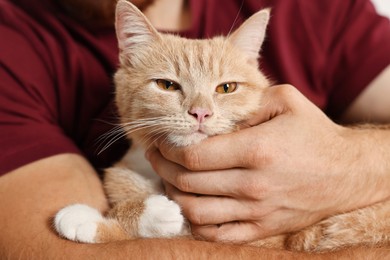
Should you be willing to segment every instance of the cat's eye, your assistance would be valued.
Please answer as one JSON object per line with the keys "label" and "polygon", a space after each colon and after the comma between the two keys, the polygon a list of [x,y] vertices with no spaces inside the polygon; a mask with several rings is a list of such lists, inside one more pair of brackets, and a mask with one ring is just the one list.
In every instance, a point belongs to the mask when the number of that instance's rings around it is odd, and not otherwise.
{"label": "cat's eye", "polygon": [[231,82],[229,83],[225,83],[218,86],[217,85],[216,91],[217,93],[224,94],[230,93],[234,92],[237,88],[237,85],[239,85],[235,82]]}
{"label": "cat's eye", "polygon": [[156,83],[161,89],[171,91],[180,90],[180,85],[172,81],[168,80],[161,79],[157,79],[156,82]]}

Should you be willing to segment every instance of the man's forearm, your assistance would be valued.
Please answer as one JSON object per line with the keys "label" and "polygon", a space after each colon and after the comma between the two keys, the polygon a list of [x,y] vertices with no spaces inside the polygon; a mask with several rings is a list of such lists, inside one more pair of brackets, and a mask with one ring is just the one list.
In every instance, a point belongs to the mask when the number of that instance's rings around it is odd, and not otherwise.
{"label": "man's forearm", "polygon": [[[258,257],[264,254],[263,250],[256,248],[223,245],[190,240],[140,240],[117,242],[106,244],[82,244],[60,238],[52,227],[52,218],[59,209],[69,204],[76,203],[85,203],[104,211],[107,205],[100,181],[95,172],[83,158],[77,155],[58,155],[35,162],[14,171],[0,178],[0,203],[1,207],[0,216],[0,259],[124,259],[134,255],[139,258],[162,259],[170,258],[175,259],[181,258],[186,259],[193,258],[197,259],[204,258],[237,256]],[[276,255],[282,254],[275,251]],[[285,251],[284,255],[290,253]]]}
{"label": "man's forearm", "polygon": [[40,160],[15,170],[5,175],[0,178],[0,204],[2,209],[0,213],[0,229],[2,233],[0,237],[0,251],[6,259],[20,256],[37,254],[29,259],[40,259],[44,254],[57,251],[60,257],[62,256],[64,243],[52,229],[52,219],[57,211],[68,204],[77,203],[86,203],[102,211],[108,208],[100,180],[91,166],[80,155],[64,154]]}
{"label": "man's forearm", "polygon": [[[289,258],[303,259],[306,255],[284,251],[271,250],[246,246],[229,245],[191,240],[169,239],[145,239],[117,242],[106,244],[80,244],[60,238],[52,228],[52,218],[58,209],[64,206],[75,202],[88,204],[103,211],[107,206],[105,197],[98,178],[92,169],[84,159],[77,155],[59,155],[26,166],[0,178],[0,204],[2,209],[0,213],[0,259],[123,259],[133,256],[139,258],[162,259],[206,259],[215,258],[219,259],[260,258],[272,259]],[[383,255],[388,252],[384,250],[375,250],[355,249],[332,254],[336,256],[374,256]],[[325,258],[330,255],[316,255],[318,259]]]}
{"label": "man's forearm", "polygon": [[[346,147],[345,156],[350,156],[350,166],[346,170],[346,174],[353,175],[349,179],[355,182],[355,185],[352,185],[355,191],[349,194],[359,195],[353,198],[349,195],[350,203],[355,203],[358,208],[371,205],[390,198],[390,167],[390,125],[379,125],[365,124],[351,127],[346,131],[346,137],[349,141],[350,145]],[[344,203],[348,206],[348,201]]]}
{"label": "man's forearm", "polygon": [[11,251],[7,248],[2,248],[0,255],[0,259],[126,259],[134,257],[141,259],[248,259],[297,259],[301,260],[308,259],[312,260],[319,259],[328,259],[332,258],[337,259],[387,259],[390,255],[390,249],[382,248],[354,248],[320,254],[314,254],[275,250],[269,249],[235,245],[230,245],[190,240],[166,239],[150,239],[116,242],[105,244],[80,244],[70,241],[55,239],[46,240],[51,244],[41,244],[26,246],[21,243]]}

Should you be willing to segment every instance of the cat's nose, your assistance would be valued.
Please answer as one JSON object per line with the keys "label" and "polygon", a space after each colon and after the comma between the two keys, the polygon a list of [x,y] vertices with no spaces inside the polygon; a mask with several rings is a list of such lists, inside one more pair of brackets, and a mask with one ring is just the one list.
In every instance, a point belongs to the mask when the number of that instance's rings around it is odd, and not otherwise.
{"label": "cat's nose", "polygon": [[205,119],[212,116],[213,114],[213,112],[208,109],[204,108],[197,107],[190,109],[188,112],[190,115],[197,119],[198,122],[200,123],[204,122]]}

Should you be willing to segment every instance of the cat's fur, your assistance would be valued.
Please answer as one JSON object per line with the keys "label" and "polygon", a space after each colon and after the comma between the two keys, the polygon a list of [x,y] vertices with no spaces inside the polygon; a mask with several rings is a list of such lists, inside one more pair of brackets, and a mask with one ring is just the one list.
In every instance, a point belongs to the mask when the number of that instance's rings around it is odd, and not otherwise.
{"label": "cat's fur", "polygon": [[[145,237],[169,237],[189,235],[189,230],[177,204],[164,196],[160,181],[144,158],[144,149],[158,139],[163,139],[174,145],[187,145],[198,142],[209,136],[227,133],[237,130],[240,123],[248,119],[261,108],[262,90],[271,84],[258,69],[257,59],[264,37],[269,17],[269,10],[263,10],[250,17],[241,27],[228,37],[218,37],[206,40],[190,40],[167,34],[159,34],[136,7],[124,0],[120,0],[117,5],[116,25],[120,51],[120,67],[115,76],[116,88],[116,101],[121,118],[122,128],[133,141],[133,147],[120,163],[105,172],[104,186],[112,208],[105,216],[96,210],[86,205],[71,205],[61,210],[55,217],[55,227],[59,234],[71,240],[90,243],[97,243]],[[363,245],[376,246],[390,244],[390,203],[387,201],[370,207],[331,217],[301,231],[291,234],[274,237],[252,243],[252,245],[308,251],[326,251],[348,246]],[[231,82],[238,82],[238,88],[234,92],[226,94],[216,93],[216,86]],[[162,90],[155,81],[159,79],[166,79],[180,84],[180,90]]]}

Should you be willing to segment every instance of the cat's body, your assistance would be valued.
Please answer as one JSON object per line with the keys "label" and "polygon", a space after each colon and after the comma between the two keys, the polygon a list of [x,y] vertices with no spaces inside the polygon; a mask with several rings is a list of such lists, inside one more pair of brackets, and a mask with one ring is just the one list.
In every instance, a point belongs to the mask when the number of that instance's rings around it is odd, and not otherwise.
{"label": "cat's body", "polygon": [[[164,196],[160,180],[144,157],[145,149],[159,139],[180,146],[196,143],[210,136],[227,133],[237,130],[241,124],[253,116],[262,107],[262,90],[270,85],[267,79],[258,69],[257,56],[264,38],[265,31],[269,16],[269,10],[260,11],[247,20],[239,29],[226,38],[220,37],[208,40],[187,40],[176,36],[159,34],[150,24],[138,9],[125,1],[119,0],[117,8],[117,19],[116,23],[119,44],[121,65],[115,77],[117,90],[116,100],[121,118],[122,127],[128,136],[134,141],[132,148],[119,164],[106,170],[104,184],[107,196],[112,207],[105,216],[87,205],[71,205],[61,210],[55,217],[55,227],[60,234],[69,239],[82,242],[97,243],[145,237],[166,237],[189,236],[190,232],[178,205]],[[357,245],[388,245],[390,241],[390,202],[387,201],[370,207],[328,218],[314,225],[296,233],[273,237],[251,243],[257,246],[309,251],[322,251]]]}

